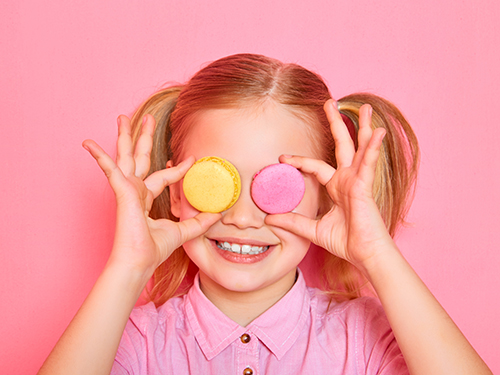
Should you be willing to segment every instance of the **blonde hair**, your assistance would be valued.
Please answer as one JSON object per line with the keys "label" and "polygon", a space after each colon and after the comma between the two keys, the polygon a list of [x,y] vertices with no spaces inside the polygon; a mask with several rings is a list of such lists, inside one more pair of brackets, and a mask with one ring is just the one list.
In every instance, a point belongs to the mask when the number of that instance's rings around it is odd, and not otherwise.
{"label": "blonde hair", "polygon": [[[335,167],[335,145],[323,107],[324,103],[331,98],[328,88],[320,76],[296,64],[285,64],[265,56],[250,54],[239,54],[222,58],[208,65],[193,76],[187,84],[169,87],[154,94],[139,107],[132,118],[135,140],[140,132],[141,120],[145,114],[153,115],[157,123],[153,147],[150,173],[164,168],[168,160],[177,163],[182,152],[183,141],[187,135],[195,115],[206,109],[256,106],[270,100],[284,106],[307,123],[311,136],[318,145],[321,158]],[[339,109],[354,133],[358,130],[359,108],[366,102],[373,107],[372,123],[374,128],[383,126],[387,131],[377,166],[376,179],[373,190],[375,199],[391,235],[395,234],[399,225],[403,223],[412,195],[418,164],[418,147],[415,135],[401,112],[391,103],[377,96],[363,93],[350,95],[338,100]],[[155,272],[154,285],[150,291],[150,297],[158,305],[172,297],[184,293],[192,284],[192,274],[187,271],[194,266],[181,247],[174,252]],[[356,269],[345,260],[326,253],[322,273],[323,289],[337,300],[355,298],[360,295],[363,281]],[[169,189],[165,190],[154,202],[150,215],[153,218],[166,218],[177,220],[170,212]],[[325,193],[323,214],[330,208],[331,204]]]}

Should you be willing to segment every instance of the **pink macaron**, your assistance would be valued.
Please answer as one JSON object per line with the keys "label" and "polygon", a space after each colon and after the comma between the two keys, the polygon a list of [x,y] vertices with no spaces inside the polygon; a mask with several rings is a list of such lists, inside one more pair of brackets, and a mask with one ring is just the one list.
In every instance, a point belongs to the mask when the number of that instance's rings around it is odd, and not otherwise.
{"label": "pink macaron", "polygon": [[290,212],[299,204],[303,197],[305,190],[305,183],[302,175],[295,167],[282,163],[280,164],[273,164],[266,167],[255,174],[251,186],[251,196],[256,205],[263,211],[270,214],[274,214]]}

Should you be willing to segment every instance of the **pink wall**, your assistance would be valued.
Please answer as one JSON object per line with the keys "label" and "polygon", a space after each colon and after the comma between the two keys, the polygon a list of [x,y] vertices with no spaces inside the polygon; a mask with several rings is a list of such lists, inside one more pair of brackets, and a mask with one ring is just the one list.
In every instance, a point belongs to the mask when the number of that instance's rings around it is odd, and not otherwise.
{"label": "pink wall", "polygon": [[390,98],[404,110],[419,136],[422,152],[419,187],[410,218],[413,224],[397,239],[404,253],[495,373],[500,371],[498,348],[500,306],[498,288],[500,284],[499,220],[500,198],[500,129],[497,118],[499,90],[500,3],[494,0],[462,1],[455,0],[404,2],[398,0],[360,1],[321,0],[299,1],[180,1],[107,1],[89,0],[84,2],[27,0],[6,2],[2,7],[0,24],[1,56],[0,76],[2,132],[0,152],[0,205],[1,289],[0,368],[4,374],[34,374],[84,298],[106,261],[113,234],[113,199],[102,173],[80,145],[87,136],[96,139],[109,150],[113,150],[116,115],[130,112],[143,99],[166,81],[184,81],[205,62],[236,52],[256,52],[299,63],[320,72],[328,81],[335,97],[366,89]]}

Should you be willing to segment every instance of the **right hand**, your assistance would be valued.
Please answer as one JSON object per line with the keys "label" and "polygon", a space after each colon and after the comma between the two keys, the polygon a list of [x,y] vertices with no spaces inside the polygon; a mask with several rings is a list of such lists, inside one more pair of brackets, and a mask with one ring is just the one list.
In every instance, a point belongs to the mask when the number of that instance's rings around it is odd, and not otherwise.
{"label": "right hand", "polygon": [[110,262],[121,265],[140,272],[149,277],[159,265],[169,257],[171,253],[185,242],[202,234],[220,218],[220,214],[201,213],[190,219],[180,222],[175,222],[165,219],[153,220],[148,216],[154,199],[169,185],[182,179],[194,162],[194,157],[189,157],[176,166],[158,171],[145,178],[150,169],[150,154],[152,149],[155,120],[151,115],[146,115],[143,120],[142,130],[134,151],[130,120],[122,114],[118,119],[117,163],[93,140],[87,140],[83,142],[83,146],[95,159],[105,174],[115,194],[117,206],[116,229],[113,248],[110,258]]}

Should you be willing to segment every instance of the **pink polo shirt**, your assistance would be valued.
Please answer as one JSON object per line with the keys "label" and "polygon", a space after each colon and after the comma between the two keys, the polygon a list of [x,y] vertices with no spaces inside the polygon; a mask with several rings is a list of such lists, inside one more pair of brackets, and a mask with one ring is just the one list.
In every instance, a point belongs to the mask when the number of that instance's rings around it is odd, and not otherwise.
{"label": "pink polo shirt", "polygon": [[204,295],[199,288],[199,280],[197,276],[194,285],[186,295],[171,299],[158,309],[151,303],[133,310],[126,328],[115,361],[112,374],[228,374],[243,375],[278,374],[409,374],[403,358],[384,313],[377,300],[365,297],[346,302],[329,304],[329,300],[319,290],[307,287],[300,271],[297,281],[290,291],[277,303],[247,326],[243,327],[234,322],[217,309]]}

